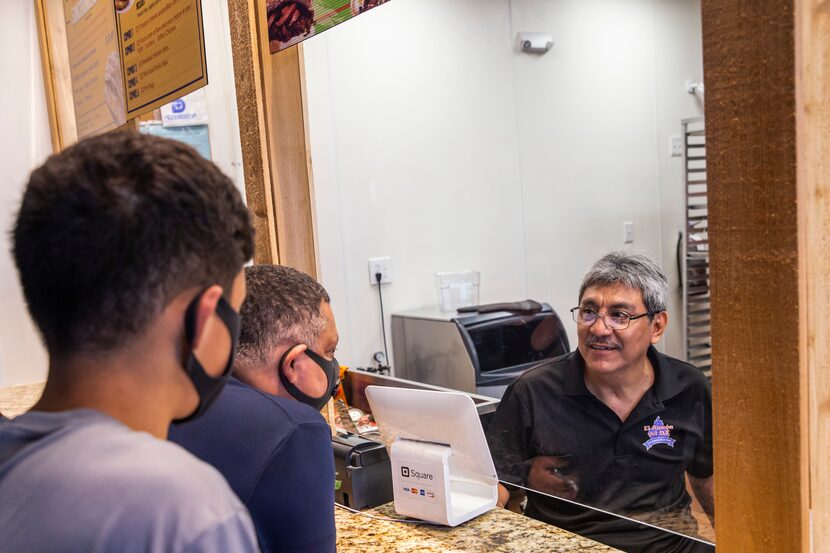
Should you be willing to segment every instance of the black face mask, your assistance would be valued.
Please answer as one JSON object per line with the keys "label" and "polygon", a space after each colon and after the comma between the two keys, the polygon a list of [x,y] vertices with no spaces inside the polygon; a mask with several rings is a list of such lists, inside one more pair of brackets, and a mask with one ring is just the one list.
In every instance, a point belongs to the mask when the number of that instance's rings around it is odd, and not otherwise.
{"label": "black face mask", "polygon": [[[223,297],[220,297],[216,307],[216,313],[228,329],[231,339],[231,349],[226,367],[221,375],[217,377],[209,376],[191,349],[184,367],[185,372],[193,384],[199,396],[199,403],[195,411],[185,418],[174,420],[173,423],[178,424],[189,422],[202,415],[216,399],[231,376],[233,361],[239,337],[240,321],[238,314]],[[188,343],[192,344],[195,332],[195,326],[196,308],[201,297],[201,292],[189,305],[185,315],[185,330]]]}
{"label": "black face mask", "polygon": [[302,344],[296,344],[287,350],[282,356],[279,362],[278,371],[281,382],[291,396],[295,399],[312,407],[318,411],[322,409],[331,397],[335,395],[340,384],[339,376],[340,372],[340,368],[339,364],[335,358],[328,360],[308,348],[303,352],[309,357],[324,371],[327,379],[327,390],[319,397],[313,397],[306,394],[286,379],[282,369],[286,357],[296,346]]}

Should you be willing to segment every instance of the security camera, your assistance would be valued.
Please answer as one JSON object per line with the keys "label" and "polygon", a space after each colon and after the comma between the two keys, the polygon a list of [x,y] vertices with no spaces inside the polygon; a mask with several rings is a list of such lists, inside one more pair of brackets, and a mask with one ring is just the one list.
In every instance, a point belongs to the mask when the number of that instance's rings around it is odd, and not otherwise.
{"label": "security camera", "polygon": [[551,49],[553,45],[552,35],[543,33],[519,33],[519,43],[522,51],[532,53],[545,53]]}

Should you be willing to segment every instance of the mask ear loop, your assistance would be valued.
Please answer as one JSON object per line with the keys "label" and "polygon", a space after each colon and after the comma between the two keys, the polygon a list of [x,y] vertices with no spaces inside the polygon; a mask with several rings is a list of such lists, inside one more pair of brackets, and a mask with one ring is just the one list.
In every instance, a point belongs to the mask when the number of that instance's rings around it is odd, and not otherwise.
{"label": "mask ear loop", "polygon": [[241,325],[240,317],[230,304],[224,297],[221,296],[216,306],[216,313],[223,322],[230,333],[232,347],[231,354],[231,366],[236,352],[236,347],[238,343]]}
{"label": "mask ear loop", "polygon": [[215,311],[225,325],[230,335],[231,345],[228,362],[221,375],[214,377],[208,375],[195,355],[192,348],[195,332],[196,309],[200,299],[206,290],[205,288],[192,300],[185,313],[185,333],[190,352],[184,365],[184,369],[199,395],[199,402],[194,412],[184,418],[173,421],[178,424],[185,423],[198,417],[205,412],[210,405],[218,396],[231,374],[240,330],[240,322],[238,314],[223,297],[219,298]]}
{"label": "mask ear loop", "polygon": [[198,293],[190,303],[187,308],[185,314],[185,336],[189,346],[192,350],[193,341],[195,336],[195,328],[196,310],[200,300],[207,290],[207,287]]}
{"label": "mask ear loop", "polygon": [[332,379],[333,384],[329,392],[329,396],[334,396],[340,384],[340,374],[339,365],[334,357],[330,360],[323,357],[310,349],[306,349],[304,353],[317,363],[327,374],[328,378],[328,370],[323,367],[329,366],[332,373]]}
{"label": "mask ear loop", "polygon": [[[284,373],[283,369],[287,356],[296,348],[305,344],[301,343],[296,343],[290,347],[284,352],[280,358],[277,368],[278,375],[283,386],[291,393],[291,390],[299,391],[299,389],[290,382],[288,380]],[[293,392],[291,395],[294,396]],[[292,365],[293,367],[293,360]]]}
{"label": "mask ear loop", "polygon": [[[234,358],[240,332],[240,320],[238,314],[233,309],[224,297],[220,297],[215,308],[216,313],[225,325],[230,335],[232,346],[230,361],[231,365]],[[207,287],[197,294],[188,306],[185,313],[185,337],[192,352],[193,342],[195,337],[196,317],[196,311],[200,300],[207,290]],[[223,371],[223,377],[227,370]]]}
{"label": "mask ear loop", "polygon": [[[307,347],[303,352],[318,365],[321,370],[326,374],[327,382],[332,380],[335,384],[318,397],[309,396],[288,380],[284,373],[283,368],[287,355],[297,347],[305,344],[297,343],[285,351],[281,357],[278,366],[278,375],[283,386],[292,397],[319,410],[332,397],[340,383],[339,378],[339,366],[330,379],[328,366],[336,361],[332,360],[330,361],[322,357]],[[322,405],[318,406],[322,401]]]}

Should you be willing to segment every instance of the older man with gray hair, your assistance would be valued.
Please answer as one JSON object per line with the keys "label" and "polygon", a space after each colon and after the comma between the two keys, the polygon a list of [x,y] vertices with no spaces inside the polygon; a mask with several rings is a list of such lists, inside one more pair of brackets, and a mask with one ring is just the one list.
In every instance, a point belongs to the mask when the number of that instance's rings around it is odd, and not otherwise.
{"label": "older man with gray hair", "polygon": [[[531,368],[508,388],[487,432],[500,480],[542,492],[527,494],[526,514],[627,551],[699,551],[700,543],[589,511],[552,496],[665,526],[682,534],[695,536],[698,527],[690,512],[691,499],[685,484],[687,475],[695,494],[712,520],[714,516],[712,492],[711,390],[707,380],[697,368],[658,352],[655,347],[667,327],[668,281],[658,264],[644,255],[616,251],[601,258],[585,276],[579,291],[579,305],[571,310],[578,334],[578,350]],[[504,505],[509,493],[502,486],[499,498]]]}
{"label": "older man with gray hair", "polygon": [[336,390],[339,380],[339,365],[334,357],[338,336],[328,294],[323,287],[309,276],[289,267],[270,265],[256,265],[245,269],[247,296],[240,310],[241,322],[239,344],[234,363],[234,375],[208,415],[191,424],[172,427],[169,438],[217,468],[249,509],[265,552],[333,552],[335,548],[334,503],[334,469],[330,429],[319,412]]}

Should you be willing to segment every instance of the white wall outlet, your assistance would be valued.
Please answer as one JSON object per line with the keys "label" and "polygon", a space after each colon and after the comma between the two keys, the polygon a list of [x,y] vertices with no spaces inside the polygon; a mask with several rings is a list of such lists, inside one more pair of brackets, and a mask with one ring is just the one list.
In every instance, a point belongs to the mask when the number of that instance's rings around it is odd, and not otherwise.
{"label": "white wall outlet", "polygon": [[379,257],[377,258],[371,258],[368,260],[369,266],[369,277],[371,285],[377,285],[376,274],[381,273],[381,284],[392,283],[391,272],[391,257]]}
{"label": "white wall outlet", "polygon": [[681,157],[683,154],[683,143],[682,138],[679,134],[674,136],[670,136],[670,153],[671,157]]}
{"label": "white wall outlet", "polygon": [[633,238],[633,222],[629,221],[625,221],[627,222],[623,222],[623,242],[627,244],[629,243],[633,243],[634,239]]}

